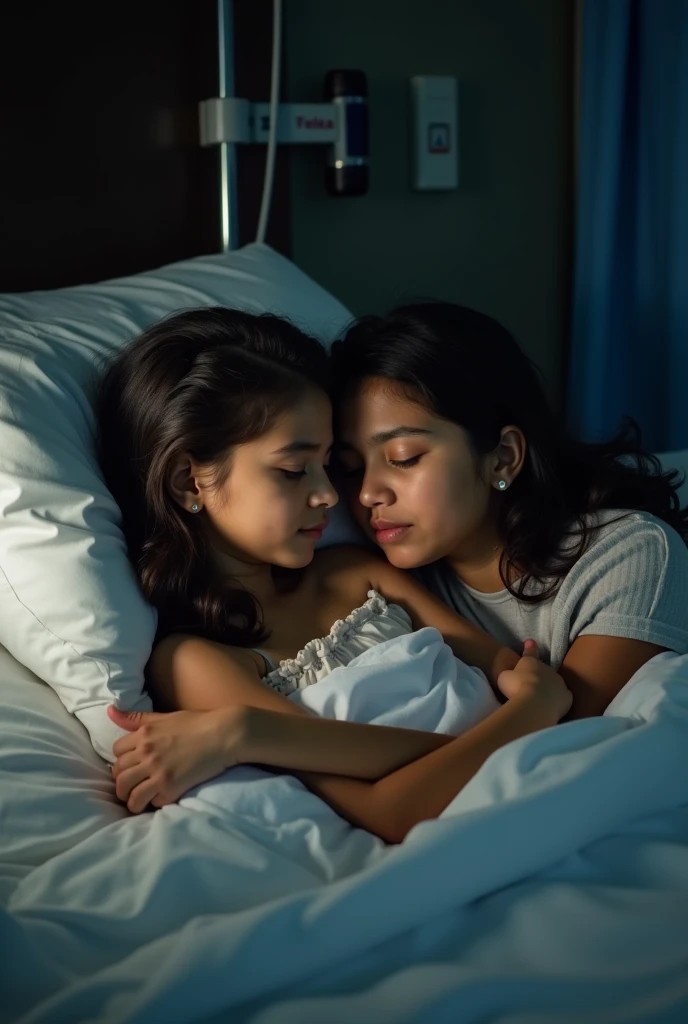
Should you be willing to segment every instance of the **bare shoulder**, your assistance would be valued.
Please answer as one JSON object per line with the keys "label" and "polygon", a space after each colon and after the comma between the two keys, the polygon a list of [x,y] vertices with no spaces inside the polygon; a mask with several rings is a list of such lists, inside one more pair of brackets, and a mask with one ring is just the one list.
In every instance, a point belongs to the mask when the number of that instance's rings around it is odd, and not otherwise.
{"label": "bare shoulder", "polygon": [[224,645],[198,636],[186,634],[169,634],[154,649],[148,664],[148,674],[154,686],[167,682],[171,678],[180,678],[189,677],[209,670],[221,668],[241,674],[259,675],[258,662],[251,651]]}
{"label": "bare shoulder", "polygon": [[175,634],[167,637],[158,644],[149,663],[149,680],[154,703],[161,710],[210,710],[231,705],[242,705],[298,712],[287,699],[266,685],[262,678],[264,666],[260,656],[249,650],[232,647],[191,635]]}
{"label": "bare shoulder", "polygon": [[349,544],[330,547],[317,551],[312,566],[320,573],[343,571],[355,567],[360,570],[360,568],[383,560],[381,555],[372,548]]}
{"label": "bare shoulder", "polygon": [[314,563],[314,570],[317,574],[319,582],[324,586],[330,588],[341,586],[358,590],[363,597],[371,589],[377,590],[389,599],[393,600],[401,596],[425,590],[409,573],[391,565],[382,554],[374,549],[350,545],[343,545],[323,550],[318,554]]}
{"label": "bare shoulder", "polygon": [[319,580],[327,584],[333,580],[356,579],[370,588],[379,574],[378,570],[388,564],[382,555],[373,549],[354,545],[340,545],[318,552],[313,563],[313,570]]}
{"label": "bare shoulder", "polygon": [[323,600],[333,600],[343,608],[349,605],[349,611],[364,602],[370,589],[376,589],[377,567],[383,560],[375,550],[353,545],[341,545],[317,552],[312,565],[311,571],[316,591]]}

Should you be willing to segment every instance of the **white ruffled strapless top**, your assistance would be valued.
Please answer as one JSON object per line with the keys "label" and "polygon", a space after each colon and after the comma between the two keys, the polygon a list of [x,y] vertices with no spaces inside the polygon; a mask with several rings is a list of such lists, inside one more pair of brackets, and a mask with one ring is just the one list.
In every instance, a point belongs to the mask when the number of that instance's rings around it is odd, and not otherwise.
{"label": "white ruffled strapless top", "polygon": [[[345,619],[336,621],[327,636],[310,640],[294,659],[286,659],[263,677],[263,681],[279,692],[286,695],[314,684],[324,678],[335,668],[348,665],[356,656],[381,643],[408,634],[414,630],[409,616],[400,606],[387,603],[384,597],[372,589],[365,603],[351,612]],[[266,659],[265,652],[258,651]]]}

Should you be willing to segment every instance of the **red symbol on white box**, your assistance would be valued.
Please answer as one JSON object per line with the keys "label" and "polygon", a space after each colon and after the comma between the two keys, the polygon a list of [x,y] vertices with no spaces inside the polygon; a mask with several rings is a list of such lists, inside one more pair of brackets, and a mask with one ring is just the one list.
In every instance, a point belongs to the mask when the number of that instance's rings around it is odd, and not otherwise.
{"label": "red symbol on white box", "polygon": [[428,130],[428,149],[430,154],[442,154],[450,152],[450,126],[446,123],[434,123],[429,125]]}

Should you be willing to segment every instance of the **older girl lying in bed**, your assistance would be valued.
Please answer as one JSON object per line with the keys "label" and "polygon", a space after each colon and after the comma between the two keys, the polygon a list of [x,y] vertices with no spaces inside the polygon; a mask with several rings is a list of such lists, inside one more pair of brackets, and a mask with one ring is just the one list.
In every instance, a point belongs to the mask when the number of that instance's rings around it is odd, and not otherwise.
{"label": "older girl lying in bed", "polygon": [[[150,664],[150,688],[158,706],[186,711],[141,719],[112,711],[114,720],[136,730],[115,745],[117,790],[133,811],[161,805],[234,763],[251,761],[291,769],[347,819],[395,842],[419,821],[439,814],[494,750],[518,736],[555,723],[567,712],[572,698],[560,675],[533,657],[520,658],[508,647],[533,631],[580,698],[577,713],[598,713],[645,660],[664,648],[683,650],[688,640],[684,609],[664,612],[665,582],[686,555],[678,537],[650,516],[596,515],[600,508],[643,506],[682,526],[669,481],[615,464],[606,453],[567,446],[532,401],[544,401],[524,358],[506,332],[476,313],[437,305],[404,311],[389,321],[365,322],[352,332],[338,354],[344,467],[360,498],[359,515],[396,566],[413,567],[443,559],[429,579],[451,604],[464,604],[470,623],[404,573],[362,549],[312,553],[336,497],[325,470],[332,442],[325,356],[318,344],[281,320],[216,309],[184,313],[151,329],[118,358],[106,375],[101,396],[102,458],[108,481],[122,508],[129,547],[145,593],[160,612],[160,640]],[[436,625],[459,658],[480,667],[509,700],[489,718],[459,738],[315,719],[285,699],[292,688],[312,683],[362,650],[421,625]],[[561,639],[566,630],[625,637],[609,671],[590,675],[580,654]],[[619,565],[640,558],[651,597],[645,617],[614,606]],[[481,360],[516,389],[509,405],[505,383],[481,403],[477,395]],[[479,629],[481,607],[507,606],[488,623],[504,644]],[[446,378],[463,330],[467,346],[454,383]],[[565,572],[576,566],[578,582],[556,610]],[[587,558],[594,546],[607,559],[600,575]],[[446,403],[449,390],[466,401],[459,415]],[[642,580],[633,574],[624,594],[630,603]],[[589,597],[601,580],[607,603]],[[610,653],[593,648],[587,659],[592,664]],[[590,617],[594,601],[612,614]],[[613,542],[616,529],[623,533],[621,558]]]}

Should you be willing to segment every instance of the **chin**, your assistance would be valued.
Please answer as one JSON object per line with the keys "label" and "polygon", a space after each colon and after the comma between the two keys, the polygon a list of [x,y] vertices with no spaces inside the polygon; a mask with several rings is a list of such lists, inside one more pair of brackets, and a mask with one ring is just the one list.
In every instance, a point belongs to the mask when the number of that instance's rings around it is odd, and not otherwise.
{"label": "chin", "polygon": [[391,545],[386,548],[379,546],[389,563],[397,568],[408,570],[420,567],[435,559],[427,558],[415,551],[408,548],[398,547]]}
{"label": "chin", "polygon": [[313,561],[315,552],[311,545],[310,550],[302,550],[282,551],[270,559],[271,564],[287,569],[299,569],[307,567]]}

